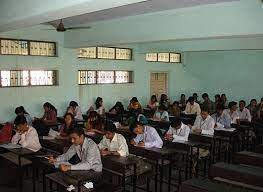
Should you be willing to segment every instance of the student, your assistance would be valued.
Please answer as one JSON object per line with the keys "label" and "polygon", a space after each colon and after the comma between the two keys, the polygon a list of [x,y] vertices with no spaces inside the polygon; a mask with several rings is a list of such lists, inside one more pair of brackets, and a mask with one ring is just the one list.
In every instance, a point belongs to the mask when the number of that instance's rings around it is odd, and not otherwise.
{"label": "student", "polygon": [[[70,148],[69,148],[67,152],[55,158],[51,156],[49,158],[49,162],[56,165],[59,165],[60,170],[64,172],[72,170],[92,170],[97,172],[101,172],[102,170],[102,165],[100,153],[98,147],[94,141],[84,136],[84,130],[81,128],[76,128],[78,127],[75,128],[70,130],[69,133],[72,144]],[[69,161],[76,153],[79,159],[79,163],[78,163],[74,165],[69,164],[68,160]]]}
{"label": "student", "polygon": [[209,113],[214,113],[215,111],[215,103],[210,100],[208,95],[209,94],[205,93],[201,95],[203,96],[202,97],[204,101],[202,104],[202,106],[205,108],[209,108],[207,109],[211,112]]}
{"label": "student", "polygon": [[181,94],[180,100],[179,103],[179,107],[180,107],[182,111],[184,111],[187,103],[185,96],[185,94]]}
{"label": "student", "polygon": [[221,99],[222,103],[226,109],[227,107],[228,109],[228,104],[226,94],[221,94]]}
{"label": "student", "polygon": [[215,128],[230,128],[231,126],[231,118],[228,114],[224,113],[223,114],[224,106],[222,104],[221,105],[217,105],[216,109],[216,113],[211,116],[214,119],[215,123]]}
{"label": "student", "polygon": [[101,117],[105,117],[105,109],[103,105],[103,99],[101,97],[97,97],[97,98],[95,102],[95,107],[91,106],[87,113],[88,114],[92,111],[96,111]]}
{"label": "student", "polygon": [[246,107],[245,109],[246,103],[244,100],[241,100],[239,103],[239,109],[237,110],[239,117],[240,121],[246,121],[251,122],[252,117],[251,116],[250,112]]}
{"label": "student", "polygon": [[148,121],[146,117],[141,113],[137,111],[136,111],[127,119],[129,120],[127,120],[130,131],[133,132],[133,130],[137,121],[140,122],[145,125],[148,124]]}
{"label": "student", "polygon": [[74,119],[79,120],[83,120],[82,113],[80,107],[79,107],[77,102],[73,101],[70,101],[69,106],[67,112],[68,113],[72,113],[74,117]]}
{"label": "student", "polygon": [[35,152],[39,151],[41,148],[38,135],[36,130],[31,126],[27,124],[27,120],[26,119],[23,115],[20,115],[15,118],[14,123],[16,131],[16,133],[13,137],[11,141],[14,144],[19,144],[24,148],[26,148]]}
{"label": "student", "polygon": [[154,111],[156,110],[159,105],[156,95],[152,95],[150,100],[147,106],[149,108]]}
{"label": "student", "polygon": [[163,144],[163,142],[156,130],[155,128],[145,125],[140,122],[136,122],[133,131],[137,136],[131,142],[131,144],[138,147],[153,148],[153,147],[158,148],[162,148]]}
{"label": "student", "polygon": [[263,98],[261,98],[261,100],[259,104],[258,105],[258,115],[261,120],[263,119]]}
{"label": "student", "polygon": [[215,106],[222,105],[223,105],[223,103],[219,94],[216,94],[215,97]]}
{"label": "student", "polygon": [[165,106],[166,109],[168,109],[170,105],[169,100],[166,94],[162,94],[160,100],[159,105],[161,105]]}
{"label": "student", "polygon": [[64,116],[64,124],[62,124],[59,130],[60,136],[61,137],[66,139],[70,136],[68,134],[69,130],[75,127],[75,124],[74,117],[72,113],[66,113]]}
{"label": "student", "polygon": [[21,107],[17,107],[15,110],[15,113],[17,116],[22,115],[24,115],[27,121],[27,124],[31,126],[32,126],[32,123],[33,121],[31,117],[26,111],[23,106],[19,106]]}
{"label": "student", "polygon": [[214,135],[214,128],[215,124],[214,120],[209,114],[209,110],[206,108],[202,108],[201,115],[199,115],[197,116],[193,126],[189,125],[191,128],[193,132],[201,134]]}
{"label": "student", "polygon": [[131,112],[138,111],[142,111],[142,107],[137,98],[138,97],[133,97],[130,101],[130,102],[128,106],[128,110]]}
{"label": "student", "polygon": [[231,102],[229,102],[228,107],[228,109],[226,109],[222,112],[230,116],[231,120],[231,124],[233,124],[235,126],[239,126],[240,122],[239,113],[238,115],[237,108],[237,103],[233,101]]}
{"label": "student", "polygon": [[101,141],[98,145],[102,156],[112,155],[115,156],[122,156],[124,157],[129,155],[128,146],[126,142],[126,139],[120,134],[116,133],[116,126],[111,122],[110,122],[106,124],[104,131],[105,131],[105,135],[104,135],[102,140]]}
{"label": "student", "polygon": [[198,101],[198,94],[197,93],[193,93],[192,97],[193,97],[195,102],[199,104],[200,104],[200,101]]}
{"label": "student", "polygon": [[171,116],[180,117],[181,110],[179,106],[179,102],[178,101],[174,101],[170,109],[170,114]]}
{"label": "student", "polygon": [[114,114],[121,115],[124,113],[124,108],[123,104],[119,101],[117,102],[116,103],[109,111],[109,112]]}
{"label": "student", "polygon": [[195,102],[194,97],[189,97],[188,102],[185,109],[184,113],[187,114],[193,114],[200,115],[201,111],[199,104]]}
{"label": "student", "polygon": [[168,112],[167,112],[165,107],[164,105],[160,105],[158,108],[158,109],[155,113],[153,117],[153,120],[156,121],[160,121],[169,122],[169,116]]}
{"label": "student", "polygon": [[252,99],[250,102],[250,103],[247,107],[250,112],[251,115],[253,120],[256,120],[260,118],[259,113],[259,111],[257,105],[257,101],[256,99]]}
{"label": "student", "polygon": [[57,110],[53,105],[48,102],[46,102],[46,104],[45,102],[43,106],[44,110],[44,114],[42,118],[40,119],[43,123],[47,125],[49,124],[56,123],[57,121]]}
{"label": "student", "polygon": [[103,135],[104,133],[104,128],[103,121],[96,111],[92,111],[89,113],[88,120],[86,126],[88,132],[92,132]]}
{"label": "student", "polygon": [[190,129],[188,125],[183,124],[179,118],[174,118],[169,129],[165,135],[164,139],[175,142],[182,141],[188,141],[189,133],[190,133]]}

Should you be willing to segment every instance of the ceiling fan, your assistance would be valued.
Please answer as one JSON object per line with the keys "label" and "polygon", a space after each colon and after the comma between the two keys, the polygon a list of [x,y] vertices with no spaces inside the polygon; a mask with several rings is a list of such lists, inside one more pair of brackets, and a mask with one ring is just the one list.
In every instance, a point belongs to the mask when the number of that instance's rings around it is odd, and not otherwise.
{"label": "ceiling fan", "polygon": [[86,29],[90,29],[91,27],[90,26],[86,26],[85,28],[85,26],[81,27],[82,26],[78,27],[68,27],[68,28],[64,26],[62,19],[60,19],[60,22],[55,29],[47,29],[50,30],[56,30],[58,32],[64,32],[69,30],[73,30]]}

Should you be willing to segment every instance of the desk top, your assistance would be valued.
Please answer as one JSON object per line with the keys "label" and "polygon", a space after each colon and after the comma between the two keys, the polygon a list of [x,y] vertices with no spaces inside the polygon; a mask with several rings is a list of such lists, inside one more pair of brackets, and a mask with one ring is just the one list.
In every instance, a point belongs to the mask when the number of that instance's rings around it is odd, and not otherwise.
{"label": "desk top", "polygon": [[21,164],[19,165],[19,162],[18,155],[14,154],[16,153],[9,152],[7,153],[0,154],[0,156],[4,158],[5,159],[9,160],[10,161],[16,165],[22,166],[23,166],[29,165],[33,162],[27,159],[22,157],[21,160]]}
{"label": "desk top", "polygon": [[103,162],[107,161],[117,163],[121,165],[123,165],[127,166],[136,164],[138,162],[138,158],[136,156],[130,155],[126,157],[116,156],[102,156],[102,160]]}
{"label": "desk top", "polygon": [[36,153],[34,151],[24,148],[20,148],[16,149],[9,149],[7,150],[17,155],[22,156],[33,154]]}

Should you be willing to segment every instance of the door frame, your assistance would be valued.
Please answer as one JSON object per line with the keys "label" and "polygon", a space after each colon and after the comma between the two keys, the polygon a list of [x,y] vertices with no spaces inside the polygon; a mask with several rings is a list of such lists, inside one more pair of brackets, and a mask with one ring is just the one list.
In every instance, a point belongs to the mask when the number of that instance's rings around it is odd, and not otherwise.
{"label": "door frame", "polygon": [[150,71],[149,80],[149,86],[150,90],[149,88],[149,94],[151,98],[151,75],[154,73],[165,73],[167,76],[166,80],[167,90],[167,96],[169,97],[170,92],[169,89],[169,71],[157,71],[153,70],[155,71]]}

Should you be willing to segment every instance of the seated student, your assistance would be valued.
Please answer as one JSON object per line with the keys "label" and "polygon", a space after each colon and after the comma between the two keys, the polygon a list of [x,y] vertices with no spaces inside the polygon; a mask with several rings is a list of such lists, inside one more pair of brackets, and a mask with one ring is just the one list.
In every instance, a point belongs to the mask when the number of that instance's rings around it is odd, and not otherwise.
{"label": "seated student", "polygon": [[226,109],[222,112],[230,116],[231,120],[231,125],[233,124],[235,126],[239,126],[240,122],[239,113],[238,115],[237,108],[237,103],[233,101],[231,102],[229,102],[228,107],[228,109]]}
{"label": "seated student", "polygon": [[258,105],[258,115],[261,120],[263,119],[263,98],[261,98],[261,100],[259,104]]}
{"label": "seated student", "polygon": [[41,148],[38,135],[36,130],[31,126],[27,124],[26,118],[22,115],[15,117],[14,123],[16,131],[16,133],[13,137],[11,141],[14,144],[19,144],[24,148],[26,148],[35,152],[39,151]]}
{"label": "seated student", "polygon": [[181,110],[179,106],[179,102],[178,101],[174,101],[170,109],[170,115],[172,116],[179,117],[181,112]]}
{"label": "seated student", "polygon": [[67,110],[67,113],[72,113],[75,119],[78,120],[83,120],[81,109],[78,105],[78,103],[74,101],[70,101],[69,106]]}
{"label": "seated student", "polygon": [[202,97],[204,101],[202,104],[203,107],[208,108],[208,110],[211,112],[209,113],[214,113],[215,111],[215,103],[210,100],[208,95],[209,94],[206,93],[202,94]]}
{"label": "seated student", "polygon": [[194,97],[189,97],[188,102],[185,109],[184,113],[187,114],[193,114],[200,115],[201,111],[199,104],[195,102]]}
{"label": "seated student", "polygon": [[199,104],[200,104],[200,101],[198,99],[198,94],[197,93],[193,93],[192,97],[193,97],[195,102]]}
{"label": "seated student", "polygon": [[150,107],[150,109],[155,111],[159,105],[156,95],[152,95],[150,100],[147,106],[149,109]]}
{"label": "seated student", "polygon": [[215,103],[214,101],[215,105],[215,106],[222,105],[223,105],[223,103],[219,94],[216,94],[215,97]]}
{"label": "seated student", "polygon": [[49,124],[56,123],[57,121],[57,110],[53,105],[48,102],[46,102],[46,104],[45,102],[43,106],[44,110],[44,114],[42,118],[39,119],[43,122],[43,123],[47,125]]}
{"label": "seated student", "polygon": [[153,120],[158,121],[162,121],[169,122],[169,116],[168,112],[167,112],[165,107],[164,105],[160,105],[158,108],[158,109],[155,113],[153,117]]}
{"label": "seated student", "polygon": [[106,116],[105,115],[105,109],[103,105],[103,99],[101,97],[97,97],[97,98],[95,102],[95,107],[91,106],[88,111],[87,113],[88,115],[91,111],[95,111],[102,117]]}
{"label": "seated student", "polygon": [[103,135],[104,133],[104,128],[103,121],[96,111],[92,111],[89,113],[88,120],[86,126],[88,132],[92,132]]}
{"label": "seated student", "polygon": [[215,123],[215,128],[230,128],[231,126],[231,118],[228,114],[224,113],[223,114],[224,107],[222,103],[221,105],[217,105],[216,109],[216,113],[214,113],[211,117],[214,119]]}
{"label": "seated student", "polygon": [[124,113],[124,107],[122,103],[118,101],[119,102],[115,102],[117,103],[109,110],[109,112],[114,114],[121,115]]}
{"label": "seated student", "polygon": [[182,141],[188,141],[188,137],[190,132],[190,127],[182,123],[182,121],[178,118],[174,118],[169,129],[165,135],[164,139],[175,142]]}
{"label": "seated student", "polygon": [[166,109],[168,109],[170,105],[169,99],[168,98],[166,94],[162,94],[160,100],[159,105],[161,105],[165,106]]}
{"label": "seated student", "polygon": [[179,102],[179,106],[182,111],[184,111],[187,103],[185,96],[185,94],[181,94],[180,101]]}
{"label": "seated student", "polygon": [[102,156],[112,155],[115,156],[128,156],[129,154],[128,146],[126,142],[126,139],[120,134],[116,133],[117,130],[115,124],[114,126],[113,122],[108,122],[110,123],[107,123],[104,130],[105,130],[105,135],[104,135],[102,140],[101,141],[98,145]]}
{"label": "seated student", "polygon": [[153,148],[153,147],[158,148],[162,148],[163,144],[163,142],[156,130],[155,128],[145,125],[144,124],[140,122],[136,122],[134,126],[133,132],[137,135],[136,138],[132,139],[131,144],[138,147]]}
{"label": "seated student", "polygon": [[[75,128],[70,130],[69,133],[72,144],[70,148],[69,148],[67,152],[55,158],[51,156],[49,158],[49,162],[56,165],[59,165],[60,170],[66,172],[66,171],[75,170],[92,170],[97,172],[101,172],[102,170],[102,165],[100,153],[99,149],[95,142],[84,135],[84,130],[81,128],[76,128],[78,127]],[[74,165],[69,164],[68,160],[69,161],[76,153],[79,159],[79,163],[78,163]]]}
{"label": "seated student", "polygon": [[134,126],[137,121],[138,121],[144,124],[144,125],[148,124],[148,121],[146,117],[141,113],[137,111],[134,111],[128,119],[129,120],[127,120],[130,131],[133,132]]}
{"label": "seated student", "polygon": [[250,103],[247,107],[248,111],[249,110],[253,120],[256,120],[260,118],[259,113],[259,111],[257,105],[257,101],[256,99],[252,99],[250,102]]}
{"label": "seated student", "polygon": [[222,103],[226,109],[227,107],[228,109],[228,104],[226,94],[221,94],[221,99]]}
{"label": "seated student", "polygon": [[192,130],[195,133],[199,133],[203,134],[212,135],[214,134],[214,128],[215,124],[214,120],[209,114],[209,110],[206,108],[202,108],[201,115],[199,115],[197,116],[193,126],[189,125],[189,126]]}
{"label": "seated student", "polygon": [[60,138],[64,139],[62,138],[68,139],[69,135],[68,134],[69,130],[75,127],[74,117],[72,113],[66,113],[64,116],[64,122],[61,126],[59,130],[60,136]]}
{"label": "seated student", "polygon": [[243,100],[242,99],[239,103],[239,109],[237,110],[239,117],[240,121],[246,121],[251,122],[252,117],[251,116],[250,112],[246,107],[245,109],[246,102]]}
{"label": "seated student", "polygon": [[31,117],[27,111],[25,110],[23,106],[19,106],[21,107],[17,107],[15,110],[15,113],[17,116],[22,115],[24,115],[26,118],[28,125],[32,126],[32,123],[33,121]]}
{"label": "seated student", "polygon": [[138,97],[133,97],[130,101],[130,102],[127,108],[130,112],[137,111],[142,111],[142,107],[137,98]]}

